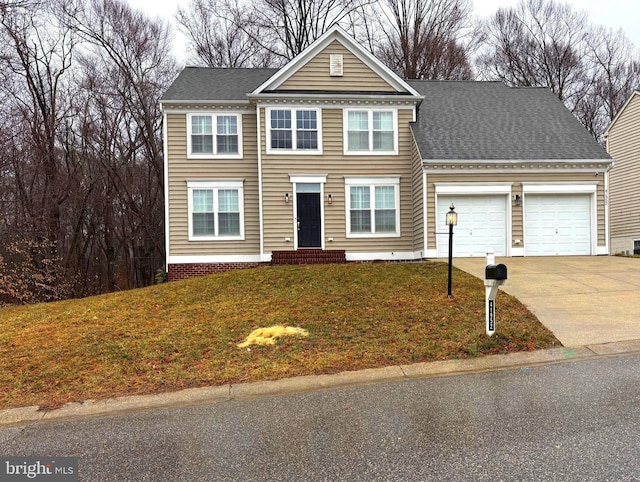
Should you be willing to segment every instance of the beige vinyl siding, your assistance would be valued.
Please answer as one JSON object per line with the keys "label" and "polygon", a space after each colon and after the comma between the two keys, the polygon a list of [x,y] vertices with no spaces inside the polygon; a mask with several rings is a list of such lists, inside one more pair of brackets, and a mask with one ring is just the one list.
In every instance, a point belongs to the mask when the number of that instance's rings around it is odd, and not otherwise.
{"label": "beige vinyl siding", "polygon": [[412,190],[413,212],[413,252],[424,251],[424,220],[423,187],[423,175],[422,160],[416,143],[412,135]]}
{"label": "beige vinyl siding", "polygon": [[[256,128],[256,116],[251,114],[242,114],[243,152],[243,159],[187,159],[187,143],[186,114],[167,114],[168,155],[169,203],[169,232],[170,256],[183,255],[195,256],[202,255],[246,254],[251,255],[259,255],[259,223]],[[226,180],[224,179],[244,180],[244,217],[245,239],[236,241],[188,241],[188,217],[187,180]]]}
{"label": "beige vinyl siding", "polygon": [[[636,93],[619,116],[609,132],[608,139],[608,150],[615,163],[610,173],[610,232],[612,240],[612,252],[622,251],[617,246],[626,246],[626,250],[633,250],[633,239],[640,239],[640,198],[639,194],[640,178],[640,94]],[[623,245],[618,245],[614,238],[625,238]]]}
{"label": "beige vinyl siding", "polygon": [[[519,195],[522,201],[523,197],[523,191],[522,182],[512,184],[511,202],[512,216],[512,246],[517,248],[523,246],[524,238],[524,205],[521,201],[521,206],[514,206],[513,199],[515,195]],[[520,240],[520,244],[515,244],[514,240]]]}
{"label": "beige vinyl siding", "polygon": [[[357,57],[336,40],[310,60],[282,84],[277,90],[295,90],[354,91],[395,92],[397,91],[380,77]],[[344,75],[340,77],[330,77],[329,64],[331,54],[343,54]]]}
{"label": "beige vinyl siding", "polygon": [[[435,220],[435,183],[450,183],[455,184],[476,182],[485,184],[490,183],[512,183],[512,196],[511,201],[512,216],[512,247],[519,248],[524,246],[523,207],[513,206],[513,197],[516,193],[522,196],[522,184],[527,182],[566,183],[581,181],[594,182],[594,175],[590,173],[499,173],[449,174],[445,175],[429,173],[427,181],[428,245],[430,249],[436,249],[436,239],[435,230],[444,225],[444,220]],[[596,201],[597,205],[597,246],[605,246],[605,227],[604,182],[601,176],[597,182]],[[520,245],[513,244],[516,239],[522,240]]]}
{"label": "beige vinyl siding", "polygon": [[[275,250],[294,250],[294,239],[293,198],[288,204],[284,202],[284,193],[294,194],[290,180],[290,174],[298,175],[327,174],[327,181],[324,187],[325,197],[322,201],[324,206],[325,249],[344,249],[348,252],[413,251],[413,207],[411,158],[412,140],[408,125],[414,116],[411,109],[400,110],[398,114],[399,126],[398,144],[400,155],[366,156],[345,156],[343,150],[343,109],[323,109],[322,115],[323,145],[323,155],[267,155],[265,149],[265,134],[263,129],[262,146],[265,252],[269,253]],[[379,238],[346,238],[345,195],[345,176],[400,176],[400,219],[401,237]],[[260,109],[261,125],[265,126],[264,109]],[[332,194],[333,201],[330,206],[326,200],[326,194]],[[326,240],[333,237],[332,243]]]}

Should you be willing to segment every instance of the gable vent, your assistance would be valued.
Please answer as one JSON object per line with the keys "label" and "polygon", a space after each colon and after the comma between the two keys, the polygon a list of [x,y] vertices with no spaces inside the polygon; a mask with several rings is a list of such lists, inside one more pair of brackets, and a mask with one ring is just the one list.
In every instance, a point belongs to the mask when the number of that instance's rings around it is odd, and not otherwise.
{"label": "gable vent", "polygon": [[330,76],[343,76],[343,54],[330,54]]}

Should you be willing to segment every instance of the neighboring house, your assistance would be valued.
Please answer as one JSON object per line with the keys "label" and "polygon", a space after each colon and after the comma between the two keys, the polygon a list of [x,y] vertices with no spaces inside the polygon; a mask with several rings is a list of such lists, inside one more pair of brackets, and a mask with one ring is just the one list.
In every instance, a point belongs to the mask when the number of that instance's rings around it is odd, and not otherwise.
{"label": "neighboring house", "polygon": [[610,175],[610,193],[609,197],[611,249],[611,253],[640,254],[640,176],[640,91],[635,91],[616,116],[605,133],[607,149],[615,163]]}
{"label": "neighboring house", "polygon": [[555,96],[542,88],[509,88],[498,82],[409,81],[399,78],[340,28],[332,29],[280,70],[185,68],[161,100],[164,113],[167,266],[170,280],[283,259],[317,261],[324,256],[354,260],[409,260],[448,256],[445,214],[453,203],[459,220],[454,232],[454,256],[483,256],[490,245],[498,256],[575,255],[608,254],[607,212],[605,202],[611,159]]}

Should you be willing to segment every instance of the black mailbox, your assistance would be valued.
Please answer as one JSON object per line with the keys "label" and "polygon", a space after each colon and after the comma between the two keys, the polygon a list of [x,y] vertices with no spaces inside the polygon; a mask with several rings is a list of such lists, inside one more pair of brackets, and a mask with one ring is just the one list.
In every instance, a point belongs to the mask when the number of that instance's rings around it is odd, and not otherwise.
{"label": "black mailbox", "polygon": [[502,264],[498,264],[496,265],[487,265],[485,271],[485,279],[503,280],[507,280],[507,269],[506,265]]}

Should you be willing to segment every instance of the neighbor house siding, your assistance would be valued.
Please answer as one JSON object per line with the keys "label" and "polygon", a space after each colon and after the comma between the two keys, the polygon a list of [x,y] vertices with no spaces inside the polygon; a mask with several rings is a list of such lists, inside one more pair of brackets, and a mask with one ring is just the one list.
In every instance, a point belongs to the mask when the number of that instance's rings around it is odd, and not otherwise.
{"label": "neighbor house siding", "polygon": [[609,188],[611,252],[614,253],[627,251],[632,252],[634,239],[640,239],[640,198],[639,194],[640,180],[640,93],[635,93],[608,132],[607,144],[608,150],[615,163],[610,173],[610,184]]}
{"label": "neighbor house siding", "polygon": [[[436,202],[435,185],[443,183],[460,184],[471,184],[475,183],[486,185],[493,183],[511,183],[511,191],[512,233],[511,245],[514,249],[524,247],[523,206],[517,207],[513,205],[513,198],[517,193],[522,197],[523,183],[571,184],[577,182],[594,182],[594,173],[518,173],[514,174],[510,173],[438,174],[428,173],[427,193],[428,230],[427,232],[429,249],[436,249],[436,230],[445,225],[443,220],[436,220]],[[604,180],[600,177],[597,183],[596,193],[597,217],[597,246],[606,246],[604,191]],[[515,244],[515,240],[520,240],[519,244]],[[464,213],[458,213],[460,217]]]}
{"label": "neighbor house siding", "polygon": [[[233,254],[238,255],[248,254],[255,255],[259,254],[259,221],[256,128],[256,114],[242,114],[243,144],[243,159],[187,159],[187,143],[186,114],[167,113],[169,204],[169,256],[188,255],[188,256]],[[245,239],[231,242],[227,241],[188,241],[188,217],[187,180],[232,180],[244,180],[244,225]]]}
{"label": "neighbor house siding", "polygon": [[[285,81],[277,90],[295,90],[350,91],[396,92],[395,90],[377,74],[339,42],[334,41]],[[329,75],[329,63],[331,54],[343,54],[344,75],[340,77],[333,77]]]}
{"label": "neighbor house siding", "polygon": [[[284,193],[293,193],[290,175],[310,175],[327,174],[327,180],[324,186],[324,204],[325,240],[324,245],[326,249],[343,249],[349,252],[366,252],[413,251],[413,209],[411,155],[413,142],[409,130],[409,123],[413,118],[413,109],[399,109],[398,118],[398,155],[345,156],[343,148],[343,109],[322,109],[323,155],[266,154],[264,127],[262,134],[262,166],[264,202],[264,248],[266,253],[278,250],[294,250],[294,202],[284,203]],[[345,179],[349,176],[364,176],[369,177],[400,176],[400,237],[378,238],[346,238],[345,195]],[[265,108],[260,108],[261,125],[265,126]],[[326,194],[332,194],[333,202],[329,205],[326,198]]]}

